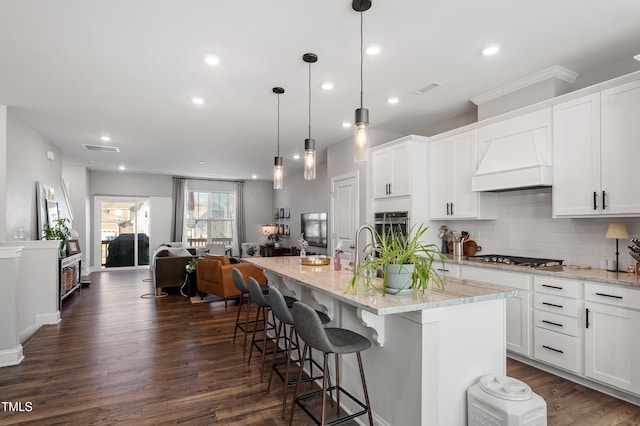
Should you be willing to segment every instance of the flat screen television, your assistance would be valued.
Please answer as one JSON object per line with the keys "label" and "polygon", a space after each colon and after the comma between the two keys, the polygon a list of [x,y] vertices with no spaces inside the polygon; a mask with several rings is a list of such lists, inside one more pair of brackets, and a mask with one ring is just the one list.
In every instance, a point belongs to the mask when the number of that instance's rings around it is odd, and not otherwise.
{"label": "flat screen television", "polygon": [[304,235],[304,239],[308,241],[309,246],[327,248],[327,212],[320,212],[318,213],[301,213],[301,231]]}

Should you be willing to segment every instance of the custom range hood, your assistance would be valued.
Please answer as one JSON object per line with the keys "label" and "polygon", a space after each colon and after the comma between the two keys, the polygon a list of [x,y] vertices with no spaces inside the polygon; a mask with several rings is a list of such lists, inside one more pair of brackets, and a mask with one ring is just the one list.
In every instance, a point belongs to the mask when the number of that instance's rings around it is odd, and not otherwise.
{"label": "custom range hood", "polygon": [[551,186],[553,177],[552,164],[551,129],[551,114],[549,108],[495,123],[478,129],[478,168],[472,179],[472,191],[481,192],[493,191],[498,192]]}

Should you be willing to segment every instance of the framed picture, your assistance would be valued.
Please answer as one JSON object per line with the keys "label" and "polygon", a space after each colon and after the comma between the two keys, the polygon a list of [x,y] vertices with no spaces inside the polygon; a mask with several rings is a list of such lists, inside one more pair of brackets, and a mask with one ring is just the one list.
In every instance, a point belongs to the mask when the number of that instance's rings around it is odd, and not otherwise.
{"label": "framed picture", "polygon": [[274,213],[274,217],[272,218],[277,219],[279,218],[279,209],[277,208],[275,208]]}
{"label": "framed picture", "polygon": [[46,200],[47,216],[47,221],[50,227],[54,227],[55,223],[55,222],[59,217],[58,203],[55,201],[50,200]]}
{"label": "framed picture", "polygon": [[279,211],[279,218],[284,218],[284,208],[280,208]]}
{"label": "framed picture", "polygon": [[72,255],[77,254],[81,252],[78,240],[74,239],[70,239],[68,240],[67,241],[67,253],[68,255]]}
{"label": "framed picture", "polygon": [[285,235],[284,230],[284,224],[279,224],[279,234],[281,235]]}
{"label": "framed picture", "polygon": [[285,235],[288,236],[290,235],[290,229],[289,224],[285,224]]}
{"label": "framed picture", "polygon": [[284,208],[284,218],[290,218],[290,213],[289,208]]}

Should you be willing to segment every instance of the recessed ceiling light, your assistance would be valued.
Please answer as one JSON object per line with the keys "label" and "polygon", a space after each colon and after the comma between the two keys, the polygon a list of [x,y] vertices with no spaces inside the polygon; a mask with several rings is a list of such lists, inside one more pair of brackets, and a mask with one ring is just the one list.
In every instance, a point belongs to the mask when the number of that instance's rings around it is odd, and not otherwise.
{"label": "recessed ceiling light", "polygon": [[489,56],[497,54],[500,50],[500,46],[496,44],[492,44],[494,45],[490,45],[484,48],[482,52],[485,56]]}
{"label": "recessed ceiling light", "polygon": [[335,83],[327,81],[329,82],[323,82],[321,86],[323,90],[332,90],[334,88],[334,84]]}
{"label": "recessed ceiling light", "polygon": [[94,164],[95,162],[95,160],[89,160],[90,165],[91,164]]}
{"label": "recessed ceiling light", "polygon": [[204,99],[200,97],[192,97],[191,100],[192,103],[197,105],[201,105],[204,104]]}
{"label": "recessed ceiling light", "polygon": [[369,45],[365,50],[366,54],[372,56],[378,55],[381,51],[381,46],[376,44],[371,44],[373,45]]}
{"label": "recessed ceiling light", "polygon": [[387,102],[390,104],[397,104],[399,102],[399,98],[397,97],[391,97],[387,99]]}
{"label": "recessed ceiling light", "polygon": [[200,164],[205,164],[205,161],[199,161]]}
{"label": "recessed ceiling light", "polygon": [[123,165],[121,165],[117,168],[119,168],[119,170],[124,170],[127,168]]}
{"label": "recessed ceiling light", "polygon": [[294,156],[293,154],[293,159],[296,160],[300,159],[300,155],[296,154]]}
{"label": "recessed ceiling light", "polygon": [[257,175],[253,174],[255,175],[252,175],[252,179],[257,179]]}
{"label": "recessed ceiling light", "polygon": [[636,55],[633,57],[633,58],[638,61],[640,61],[640,54]]}
{"label": "recessed ceiling light", "polygon": [[220,58],[218,56],[214,55],[206,55],[204,58],[204,62],[208,65],[212,66],[216,66],[219,65],[220,62]]}
{"label": "recessed ceiling light", "polygon": [[103,142],[107,142],[111,141],[111,137],[108,136],[108,135],[104,135],[100,137],[100,140],[105,141]]}
{"label": "recessed ceiling light", "polygon": [[349,128],[351,127],[351,123],[349,122],[343,122],[342,125],[343,128]]}

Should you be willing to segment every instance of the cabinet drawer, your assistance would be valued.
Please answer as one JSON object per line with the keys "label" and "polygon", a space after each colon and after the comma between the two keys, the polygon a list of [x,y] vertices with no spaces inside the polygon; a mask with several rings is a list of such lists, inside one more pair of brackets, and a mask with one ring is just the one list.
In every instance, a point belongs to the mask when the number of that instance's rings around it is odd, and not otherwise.
{"label": "cabinet drawer", "polygon": [[534,340],[535,344],[534,351],[534,358],[539,360],[556,366],[580,374],[579,355],[580,340],[576,337],[550,331],[539,327],[534,327]]}
{"label": "cabinet drawer", "polygon": [[574,298],[580,298],[583,285],[581,281],[569,280],[548,277],[534,276],[534,291],[539,292],[553,294]]}
{"label": "cabinet drawer", "polygon": [[633,309],[640,309],[640,290],[638,290],[611,285],[590,283],[585,284],[585,300],[606,304],[630,308]]}
{"label": "cabinet drawer", "polygon": [[534,326],[544,328],[549,330],[566,334],[573,336],[578,336],[580,330],[578,324],[579,320],[575,317],[571,317],[541,310],[534,310]]}
{"label": "cabinet drawer", "polygon": [[546,311],[569,316],[573,317],[577,317],[578,315],[579,302],[575,299],[552,295],[541,293],[535,293],[534,298],[534,308]]}
{"label": "cabinet drawer", "polygon": [[464,265],[461,269],[461,279],[510,287],[525,290],[531,290],[531,276],[527,274],[501,271],[489,268],[477,267],[472,267]]}
{"label": "cabinet drawer", "polygon": [[455,278],[460,279],[460,270],[462,266],[450,263],[445,263],[444,266],[440,265],[436,268],[438,274],[444,277]]}

